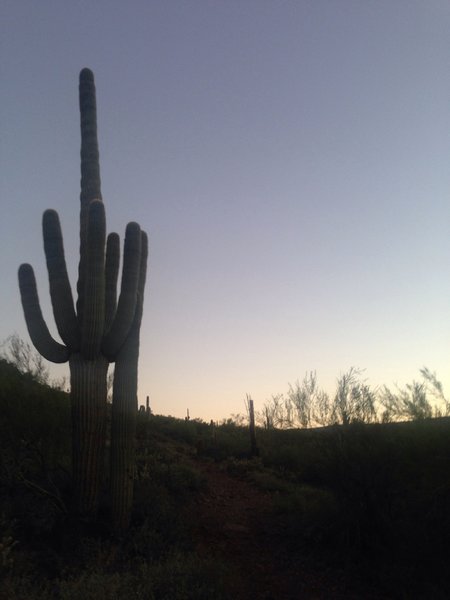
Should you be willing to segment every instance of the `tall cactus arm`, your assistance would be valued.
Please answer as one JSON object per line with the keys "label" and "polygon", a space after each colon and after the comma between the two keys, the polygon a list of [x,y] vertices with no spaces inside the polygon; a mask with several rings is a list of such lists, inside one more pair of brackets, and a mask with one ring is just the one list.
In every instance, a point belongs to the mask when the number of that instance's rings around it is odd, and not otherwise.
{"label": "tall cactus arm", "polygon": [[143,311],[144,295],[146,279],[148,251],[148,238],[146,232],[141,231],[141,255],[137,293],[136,306],[135,313],[126,344],[134,360],[138,361],[139,347],[139,340]]}
{"label": "tall cactus arm", "polygon": [[46,210],[43,216],[43,229],[44,247],[49,277],[50,292],[54,316],[57,328],[63,342],[70,348],[71,352],[77,352],[79,348],[79,330],[73,300],[72,293],[67,273],[62,236],[58,214],[53,210]]}
{"label": "tall cactus arm", "polygon": [[135,424],[136,420],[139,342],[146,274],[148,246],[147,235],[142,231],[141,236],[141,256],[136,310],[130,331],[118,354],[114,375],[111,434],[110,482],[111,488],[111,506],[114,530],[119,533],[123,533],[129,525],[133,496],[134,452]]}
{"label": "tall cactus arm", "polygon": [[148,249],[148,238],[146,232],[141,231],[141,257],[139,278],[136,311],[133,326],[137,331],[137,335],[139,335],[142,318],[143,310],[144,292],[145,288],[147,267]]}
{"label": "tall cactus arm", "polygon": [[27,326],[32,342],[40,354],[49,361],[57,363],[63,363],[67,361],[69,357],[69,351],[67,347],[57,342],[53,339],[43,318],[38,296],[35,278],[33,268],[28,264],[22,264],[18,271],[19,285],[23,309]]}
{"label": "tall cactus arm", "polygon": [[137,223],[132,222],[127,225],[124,247],[124,254],[122,274],[121,289],[116,313],[113,322],[109,331],[105,336],[102,346],[102,350],[104,354],[109,360],[113,361],[124,342],[132,324],[136,308],[136,303],[140,264],[141,260],[141,230]]}
{"label": "tall cactus arm", "polygon": [[148,239],[147,234],[143,231],[141,231],[141,257],[139,268],[139,272],[137,293],[135,314],[133,320],[130,330],[123,348],[127,351],[122,353],[122,348],[119,355],[121,358],[128,352],[128,358],[131,358],[137,363],[139,352],[139,348],[140,330],[142,319],[147,267],[148,247]]}
{"label": "tall cactus arm", "polygon": [[80,219],[80,251],[79,274],[77,288],[78,292],[77,311],[81,323],[83,319],[84,293],[87,262],[87,236],[89,204],[94,199],[102,199],[101,188],[97,131],[96,98],[94,75],[90,69],[85,68],[80,72],[79,83],[79,95],[81,138],[81,189],[80,200],[81,204]]}
{"label": "tall cactus arm", "polygon": [[83,207],[87,209],[91,200],[96,199],[102,199],[101,188],[97,131],[96,92],[93,72],[90,69],[86,68],[80,72],[79,87],[80,120],[81,130],[81,202]]}
{"label": "tall cactus arm", "polygon": [[116,311],[117,303],[117,283],[120,260],[120,242],[118,234],[114,233],[109,233],[107,240],[105,270],[105,331],[108,331],[112,323]]}
{"label": "tall cactus arm", "polygon": [[85,298],[81,335],[81,351],[84,358],[90,360],[95,358],[99,352],[104,331],[105,315],[105,247],[106,229],[104,205],[100,200],[95,200],[90,203],[88,221],[88,237],[87,242],[88,246],[86,275]]}

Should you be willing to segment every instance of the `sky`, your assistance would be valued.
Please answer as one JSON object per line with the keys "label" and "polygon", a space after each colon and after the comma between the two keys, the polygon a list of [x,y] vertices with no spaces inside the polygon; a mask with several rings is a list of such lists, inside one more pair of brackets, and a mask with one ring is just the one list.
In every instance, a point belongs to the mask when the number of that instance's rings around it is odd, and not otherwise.
{"label": "sky", "polygon": [[[423,365],[436,372],[450,394],[450,234],[450,2],[446,0],[145,0],[117,1],[3,0],[0,21],[1,223],[0,341],[14,332],[29,342],[18,293],[17,268],[28,261],[35,269],[43,312],[51,331],[57,336],[50,306],[41,228],[42,212],[54,207],[61,217],[69,275],[75,288],[78,262],[79,150],[78,73],[89,66],[96,77],[101,176],[108,230],[123,235],[128,221],[137,221],[148,232],[150,248],[139,365],[139,403],[149,394],[153,412],[163,414],[219,419],[245,411],[244,398],[250,393],[257,408],[310,371],[316,371],[320,386],[331,391],[339,375],[353,366],[362,369],[370,385],[401,385],[419,378]],[[51,368],[55,378],[69,373],[66,365]]]}

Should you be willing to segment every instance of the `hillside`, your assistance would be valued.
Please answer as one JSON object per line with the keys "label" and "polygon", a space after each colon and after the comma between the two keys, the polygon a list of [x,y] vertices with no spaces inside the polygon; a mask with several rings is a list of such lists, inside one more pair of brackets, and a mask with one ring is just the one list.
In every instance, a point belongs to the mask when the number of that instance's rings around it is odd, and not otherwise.
{"label": "hillside", "polygon": [[450,424],[448,419],[402,424],[338,427],[314,431],[257,430],[259,457],[250,457],[248,431],[231,423],[220,426],[159,416],[139,415],[133,526],[125,539],[112,538],[108,530],[108,507],[105,503],[97,527],[73,521],[70,515],[70,413],[67,395],[22,376],[10,364],[0,361],[0,417],[1,449],[0,479],[1,599],[98,599],[134,598],[166,600],[197,599],[251,599],[444,598],[450,596],[450,577],[446,568],[450,534]]}

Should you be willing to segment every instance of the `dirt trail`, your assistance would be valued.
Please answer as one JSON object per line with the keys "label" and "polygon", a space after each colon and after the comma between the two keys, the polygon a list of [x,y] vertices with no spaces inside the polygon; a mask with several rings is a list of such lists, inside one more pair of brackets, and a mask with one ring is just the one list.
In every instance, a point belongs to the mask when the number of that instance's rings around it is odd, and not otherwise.
{"label": "dirt trail", "polygon": [[[196,465],[207,479],[207,489],[197,499],[198,514],[194,528],[198,541],[198,551],[205,556],[212,556],[223,559],[232,569],[235,588],[232,600],[309,600],[354,599],[364,597],[347,589],[344,581],[334,576],[311,572],[311,568],[303,568],[298,564],[294,564],[276,536],[270,532],[269,520],[272,503],[270,494],[258,489],[242,479],[232,476],[214,463],[199,460]],[[375,598],[369,594],[363,598]]]}

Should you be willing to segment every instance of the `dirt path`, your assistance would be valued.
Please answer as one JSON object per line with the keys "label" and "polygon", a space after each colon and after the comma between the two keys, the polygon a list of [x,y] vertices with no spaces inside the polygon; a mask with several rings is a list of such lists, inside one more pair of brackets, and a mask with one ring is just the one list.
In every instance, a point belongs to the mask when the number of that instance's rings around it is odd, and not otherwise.
{"label": "dirt path", "polygon": [[207,479],[207,489],[197,498],[198,517],[194,526],[198,541],[198,551],[205,556],[212,556],[224,560],[232,569],[235,589],[232,600],[319,600],[369,598],[375,598],[370,595],[362,596],[347,589],[343,580],[329,574],[311,572],[311,568],[304,569],[300,564],[292,564],[292,560],[268,526],[272,502],[270,494],[260,490],[244,480],[230,475],[214,463],[199,460],[196,465]]}

